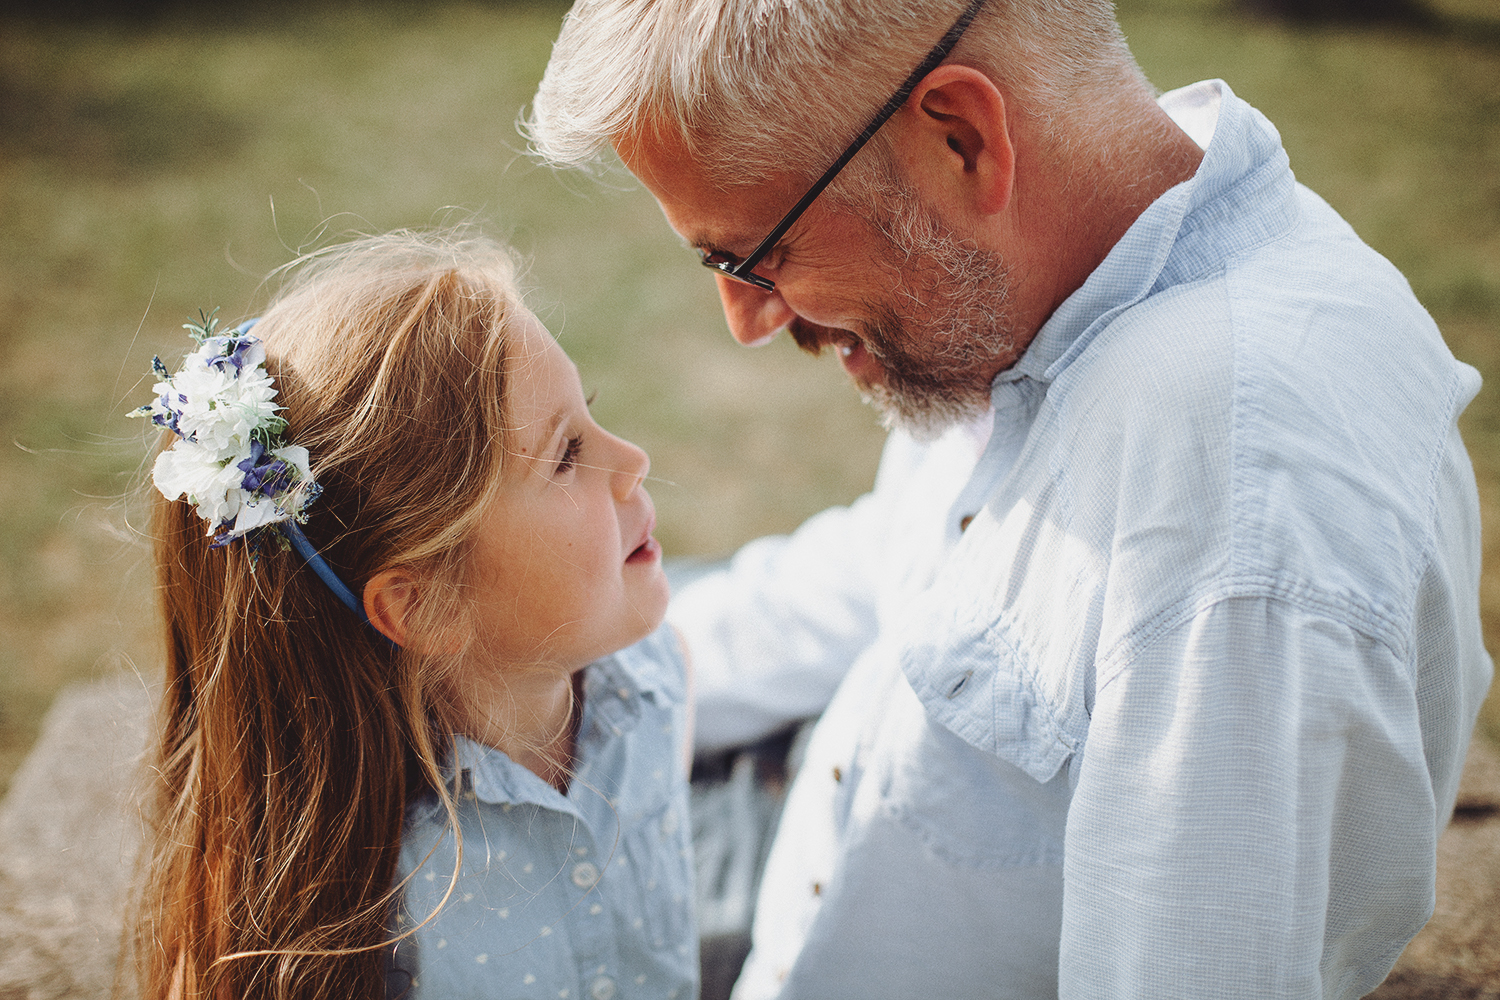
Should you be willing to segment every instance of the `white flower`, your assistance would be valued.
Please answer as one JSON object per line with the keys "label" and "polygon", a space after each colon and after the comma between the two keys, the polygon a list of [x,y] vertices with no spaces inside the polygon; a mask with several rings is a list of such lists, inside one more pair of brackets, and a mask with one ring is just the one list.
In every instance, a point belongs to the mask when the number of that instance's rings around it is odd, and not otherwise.
{"label": "white flower", "polygon": [[[180,371],[155,383],[156,400],[135,412],[179,434],[171,447],[158,456],[153,469],[153,482],[169,501],[185,496],[208,523],[208,533],[221,542],[267,526],[302,517],[303,508],[321,492],[311,475],[309,455],[306,448],[281,442],[285,422],[279,416],[274,381],[265,370],[265,346],[254,337],[211,337],[212,323],[192,327],[201,342],[198,350],[186,356]],[[159,361],[152,363],[159,375],[167,374]]]}
{"label": "white flower", "polygon": [[239,492],[243,498],[232,527],[226,534],[229,538],[239,537],[259,527],[290,520],[294,514],[282,508],[276,501],[269,498],[256,496]]}
{"label": "white flower", "polygon": [[294,445],[290,445],[272,449],[272,454],[294,468],[298,474],[297,479],[304,481],[311,480],[310,459],[309,453],[305,447]]}
{"label": "white flower", "polygon": [[206,364],[200,355],[189,355],[184,367],[173,379],[167,393],[169,400],[180,400],[178,430],[182,435],[223,456],[242,450],[250,438],[251,432],[276,416],[279,407],[274,401],[276,393],[273,380],[261,368],[251,369],[247,367],[237,378],[232,367],[227,372]]}
{"label": "white flower", "polygon": [[215,453],[185,440],[178,440],[172,448],[160,454],[153,467],[153,480],[159,491],[170,501],[186,496],[196,507],[198,514],[210,523],[210,534],[219,524],[236,516],[241,502],[241,484],[245,475],[237,466],[238,461],[249,456],[248,445],[242,455],[232,456],[225,462]]}

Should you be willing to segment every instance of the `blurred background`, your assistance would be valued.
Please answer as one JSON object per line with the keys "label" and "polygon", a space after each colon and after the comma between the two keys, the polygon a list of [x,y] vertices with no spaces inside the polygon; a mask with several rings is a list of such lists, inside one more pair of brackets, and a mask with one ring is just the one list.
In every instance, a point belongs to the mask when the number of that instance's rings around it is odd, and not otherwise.
{"label": "blurred background", "polygon": [[[149,397],[148,362],[158,352],[172,368],[187,346],[181,323],[216,306],[227,321],[251,315],[264,300],[263,276],[304,249],[350,233],[476,219],[524,252],[532,305],[577,361],[601,422],[651,451],[661,538],[669,556],[714,556],[868,489],[883,435],[831,357],[812,362],[783,339],[754,352],[730,342],[711,282],[663,223],[652,200],[622,172],[603,181],[552,173],[529,162],[514,122],[536,87],[566,2],[343,2],[92,4],[22,0],[0,12],[0,793],[34,739],[43,713],[62,685],[125,670],[152,677],[158,665],[149,554],[138,533],[145,456],[153,435],[123,415]],[[1459,355],[1489,380],[1463,421],[1487,517],[1484,602],[1489,649],[1500,652],[1500,58],[1500,0],[1119,0],[1120,16],[1146,74],[1162,89],[1219,76],[1279,125],[1295,171],[1405,273]],[[1480,725],[1500,739],[1500,699],[1491,694]]]}

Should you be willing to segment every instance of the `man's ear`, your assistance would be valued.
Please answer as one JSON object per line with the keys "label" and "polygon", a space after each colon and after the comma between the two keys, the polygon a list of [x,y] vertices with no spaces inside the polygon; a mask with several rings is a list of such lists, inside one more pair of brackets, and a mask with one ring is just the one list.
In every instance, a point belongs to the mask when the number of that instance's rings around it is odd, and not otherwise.
{"label": "man's ear", "polygon": [[407,569],[395,568],[380,571],[366,583],[363,592],[363,607],[370,624],[398,646],[409,646],[408,628],[421,598],[419,580]]}
{"label": "man's ear", "polygon": [[955,64],[939,66],[918,85],[907,105],[916,113],[905,116],[897,153],[909,175],[929,197],[984,217],[1000,213],[1009,206],[1015,187],[1015,152],[1009,127],[1007,99],[990,78],[973,67]]}

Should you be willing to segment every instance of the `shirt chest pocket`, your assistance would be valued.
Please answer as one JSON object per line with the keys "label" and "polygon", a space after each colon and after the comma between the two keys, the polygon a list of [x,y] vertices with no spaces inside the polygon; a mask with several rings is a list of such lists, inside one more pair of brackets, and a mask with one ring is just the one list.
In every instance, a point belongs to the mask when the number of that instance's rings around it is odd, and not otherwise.
{"label": "shirt chest pocket", "polygon": [[914,694],[933,721],[969,745],[998,757],[1042,784],[1050,781],[1075,757],[1081,755],[1088,731],[1087,672],[1076,667],[1071,656],[1026,655],[1020,643],[1010,637],[1002,625],[942,623],[913,631],[927,638],[908,644],[899,655],[902,669]]}
{"label": "shirt chest pocket", "polygon": [[982,869],[998,869],[1060,864],[1070,787],[1066,769],[1040,781],[1008,759],[974,746],[937,721],[906,683],[898,683],[871,741],[866,745],[866,789],[878,795],[878,812],[885,821],[899,824],[917,837],[937,863]]}

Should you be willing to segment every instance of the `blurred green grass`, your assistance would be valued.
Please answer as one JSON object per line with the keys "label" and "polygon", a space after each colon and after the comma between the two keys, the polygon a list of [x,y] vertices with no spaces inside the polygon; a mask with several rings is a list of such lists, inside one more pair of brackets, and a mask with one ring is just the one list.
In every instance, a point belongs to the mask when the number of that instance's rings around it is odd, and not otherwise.
{"label": "blurred green grass", "polygon": [[[125,667],[151,676],[157,659],[148,555],[131,530],[147,435],[122,415],[144,398],[149,357],[183,352],[181,323],[203,306],[237,318],[255,309],[261,276],[303,247],[344,233],[476,218],[527,256],[533,306],[577,360],[602,422],[651,451],[663,542],[670,555],[716,555],[868,488],[882,436],[831,360],[809,361],[785,342],[748,352],[729,341],[712,287],[665,226],[651,200],[624,176],[605,182],[553,174],[528,162],[513,123],[540,75],[565,3],[358,4],[333,2],[180,9],[146,23],[0,16],[0,574],[0,789],[34,738],[41,714],[61,685]],[[1217,75],[1280,126],[1296,171],[1406,273],[1461,358],[1500,378],[1500,25],[1491,0],[1442,0],[1451,30],[1427,33],[1288,27],[1238,16],[1219,0],[1121,0],[1121,16],[1147,74],[1163,89]],[[1464,418],[1490,525],[1500,524],[1499,412],[1491,384]],[[1490,647],[1500,650],[1500,534],[1488,527],[1483,597]],[[1500,736],[1500,704],[1492,697],[1485,724]]]}

